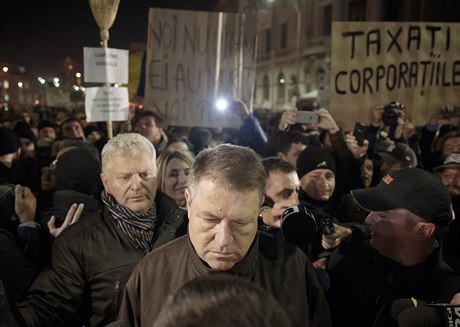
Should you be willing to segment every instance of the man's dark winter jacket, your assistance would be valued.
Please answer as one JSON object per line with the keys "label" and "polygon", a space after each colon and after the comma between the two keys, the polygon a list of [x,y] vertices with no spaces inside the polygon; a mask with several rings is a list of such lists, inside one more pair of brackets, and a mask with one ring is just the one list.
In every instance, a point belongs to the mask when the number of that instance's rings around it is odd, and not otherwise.
{"label": "man's dark winter jacket", "polygon": [[[104,326],[116,319],[124,288],[133,268],[145,254],[143,250],[137,247],[135,243],[118,228],[115,220],[110,217],[105,209],[102,214],[94,214],[84,218],[64,231],[53,243],[52,255],[50,265],[37,277],[24,301],[18,304],[18,309],[27,326],[80,326],[84,325],[97,326]],[[153,249],[170,241],[177,237],[176,230],[183,230],[184,218],[184,211],[178,208],[171,200],[158,191],[155,201],[157,206],[157,221],[153,244]]]}

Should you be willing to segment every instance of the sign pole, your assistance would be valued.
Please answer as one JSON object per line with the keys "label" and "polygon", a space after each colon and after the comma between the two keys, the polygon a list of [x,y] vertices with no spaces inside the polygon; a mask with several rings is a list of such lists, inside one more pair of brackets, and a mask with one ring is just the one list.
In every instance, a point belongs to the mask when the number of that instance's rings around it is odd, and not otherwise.
{"label": "sign pole", "polygon": [[[100,44],[102,48],[108,48],[109,30],[113,24],[117,13],[120,0],[89,0],[89,2],[93,16],[100,29]],[[107,135],[110,140],[113,136],[112,119],[107,120]],[[110,83],[104,83],[104,87],[110,87]]]}

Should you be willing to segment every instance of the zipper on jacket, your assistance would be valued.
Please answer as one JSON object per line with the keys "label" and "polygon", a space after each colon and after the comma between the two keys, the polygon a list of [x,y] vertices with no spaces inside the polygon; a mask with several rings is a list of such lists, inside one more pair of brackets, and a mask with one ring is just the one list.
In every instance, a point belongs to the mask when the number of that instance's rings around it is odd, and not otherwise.
{"label": "zipper on jacket", "polygon": [[113,297],[112,307],[113,315],[114,320],[116,320],[118,315],[119,306],[120,298],[120,291],[121,281],[119,276],[117,276],[114,282]]}

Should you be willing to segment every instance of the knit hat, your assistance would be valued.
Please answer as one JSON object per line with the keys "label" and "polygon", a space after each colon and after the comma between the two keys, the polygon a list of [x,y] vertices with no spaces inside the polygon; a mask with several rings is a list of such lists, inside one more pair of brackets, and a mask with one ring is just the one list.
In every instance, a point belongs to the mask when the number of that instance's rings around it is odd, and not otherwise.
{"label": "knit hat", "polygon": [[55,186],[56,190],[72,190],[87,194],[92,195],[96,192],[99,184],[101,167],[99,158],[97,158],[93,152],[83,147],[77,147],[59,156],[56,163],[55,180]]}
{"label": "knit hat", "polygon": [[376,156],[381,158],[385,161],[392,164],[400,162],[400,163],[404,163],[411,167],[417,167],[417,158],[415,153],[410,147],[410,146],[404,143],[397,143],[389,146],[383,151],[376,153]]}
{"label": "knit hat", "polygon": [[11,153],[15,153],[18,149],[19,144],[19,140],[17,135],[13,130],[6,128],[0,128],[0,155],[10,154]]}
{"label": "knit hat", "polygon": [[417,168],[406,168],[392,172],[384,177],[380,183],[376,186],[371,188],[358,189],[351,192],[360,206],[369,211],[383,211],[402,208],[407,210],[413,213],[427,221],[440,225],[448,225],[453,219],[453,214],[451,202],[451,197],[448,190],[435,175],[427,171]]}
{"label": "knit hat", "polygon": [[460,153],[453,153],[449,155],[448,155],[444,161],[442,165],[438,166],[433,169],[434,172],[439,172],[445,169],[450,169],[448,168],[455,169],[460,169]]}
{"label": "knit hat", "polygon": [[34,134],[29,125],[25,122],[20,121],[18,122],[17,122],[14,128],[14,130],[19,138],[22,138],[27,139],[33,142],[37,141],[36,140],[36,138]]}
{"label": "knit hat", "polygon": [[306,174],[316,169],[327,169],[331,170],[335,175],[336,171],[336,165],[334,159],[329,151],[324,149],[320,147],[312,146],[307,146],[301,153],[298,157],[296,167],[300,179]]}

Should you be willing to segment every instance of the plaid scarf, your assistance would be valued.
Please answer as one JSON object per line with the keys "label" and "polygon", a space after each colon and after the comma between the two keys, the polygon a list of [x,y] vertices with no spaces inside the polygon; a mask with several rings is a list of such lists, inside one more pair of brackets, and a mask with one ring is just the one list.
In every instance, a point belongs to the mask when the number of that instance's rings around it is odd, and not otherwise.
{"label": "plaid scarf", "polygon": [[121,231],[129,237],[141,248],[147,253],[151,250],[155,224],[157,217],[155,204],[146,212],[141,213],[135,212],[124,206],[116,202],[113,196],[103,191],[101,197],[104,204],[109,211],[112,217],[116,222]]}

